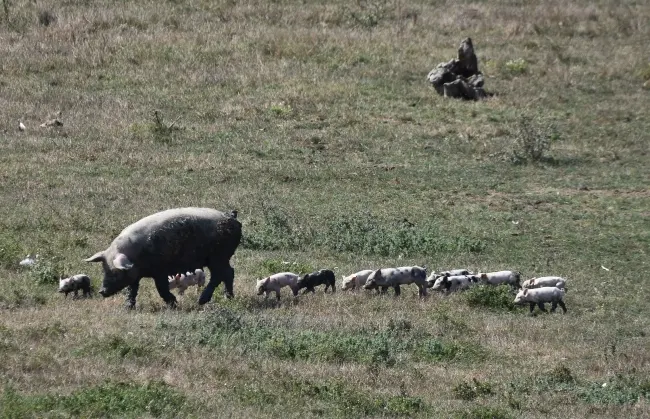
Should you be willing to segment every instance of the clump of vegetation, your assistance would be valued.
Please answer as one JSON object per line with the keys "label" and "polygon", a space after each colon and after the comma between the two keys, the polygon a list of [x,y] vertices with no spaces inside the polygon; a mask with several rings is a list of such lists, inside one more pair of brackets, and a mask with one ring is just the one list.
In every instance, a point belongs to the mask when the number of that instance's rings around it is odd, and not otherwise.
{"label": "clump of vegetation", "polygon": [[[179,327],[180,341],[218,347],[233,345],[245,351],[261,352],[282,359],[294,359],[341,363],[346,362],[355,362],[370,365],[391,367],[409,358],[438,362],[477,361],[481,359],[483,351],[479,346],[443,340],[434,338],[420,331],[402,327],[403,323],[395,323],[381,329],[363,329],[355,331],[296,329],[289,325],[276,320],[262,319],[249,320],[229,309],[223,308],[205,318],[185,320]],[[173,332],[166,326],[169,334]]]}
{"label": "clump of vegetation", "polygon": [[5,233],[0,235],[0,267],[9,270],[14,270],[18,268],[21,255],[23,255],[23,249],[18,240],[13,236]]}
{"label": "clump of vegetation", "polygon": [[618,374],[613,378],[609,378],[603,381],[593,381],[581,380],[573,374],[569,368],[563,365],[557,365],[550,373],[537,376],[510,385],[515,393],[530,393],[531,391],[558,392],[591,404],[602,404],[619,405],[636,403],[641,398],[650,398],[650,380],[633,375]]}
{"label": "clump of vegetation", "polygon": [[304,230],[296,227],[296,223],[288,217],[286,211],[275,206],[265,205],[262,209],[262,215],[261,219],[252,219],[244,232],[242,240],[242,247],[254,250],[293,250],[308,246],[313,242],[313,233],[308,230]]}
{"label": "clump of vegetation", "polygon": [[107,355],[112,356],[120,360],[126,358],[140,358],[149,357],[154,353],[151,345],[145,343],[127,340],[117,334],[89,343],[84,350],[79,351],[78,355],[89,354],[105,356]]}
{"label": "clump of vegetation", "polygon": [[109,382],[93,387],[83,389],[68,395],[51,394],[41,395],[21,395],[10,387],[5,387],[4,391],[0,397],[0,417],[29,417],[35,414],[39,416],[43,414],[59,416],[94,417],[133,417],[148,415],[155,417],[170,416],[176,416],[187,404],[186,397],[163,382],[153,381],[145,384],[114,382]]}
{"label": "clump of vegetation", "polygon": [[441,234],[438,225],[432,221],[416,225],[412,223],[400,221],[389,221],[378,219],[369,213],[333,218],[328,221],[323,231],[315,231],[302,226],[287,216],[285,211],[276,207],[268,206],[263,209],[263,219],[251,221],[243,237],[243,247],[255,250],[292,250],[311,247],[319,247],[338,252],[348,252],[362,255],[401,256],[429,255],[443,253],[481,253],[487,245],[483,239],[461,236],[448,237]]}
{"label": "clump of vegetation", "polygon": [[610,404],[614,405],[633,404],[637,402],[642,398],[646,399],[650,398],[650,380],[646,378],[642,379],[628,376],[619,375],[619,376],[602,384],[595,382],[582,385],[577,391],[578,397],[585,402],[595,404]]}
{"label": "clump of vegetation", "polygon": [[638,74],[642,81],[650,81],[650,63],[649,63],[644,66],[638,71]]}
{"label": "clump of vegetation", "polygon": [[559,135],[554,125],[548,122],[526,116],[521,116],[517,125],[514,129],[512,157],[513,162],[518,163],[538,162],[544,160],[552,145],[555,141],[559,140]]}
{"label": "clump of vegetation", "polygon": [[522,58],[517,58],[519,59],[510,60],[506,62],[504,66],[507,71],[512,75],[519,75],[527,73],[528,69],[528,63]]}
{"label": "clump of vegetation", "polygon": [[465,419],[509,419],[513,417],[505,410],[500,408],[484,406],[480,406],[472,409],[457,413],[454,417]]}
{"label": "clump of vegetation", "polygon": [[303,379],[284,378],[273,384],[272,388],[278,388],[283,391],[270,391],[269,386],[260,382],[234,386],[233,393],[238,400],[248,405],[258,407],[272,405],[293,406],[297,403],[302,403],[306,400],[317,400],[321,408],[320,412],[326,416],[410,416],[428,411],[428,405],[419,397],[406,394],[394,395],[377,395],[346,386],[342,382],[333,380],[319,383]]}
{"label": "clump of vegetation", "polygon": [[355,6],[349,10],[349,15],[351,20],[354,24],[367,29],[371,29],[377,26],[381,22],[389,17],[393,12],[394,14],[395,7],[392,0],[357,0]]}
{"label": "clump of vegetation", "polygon": [[39,13],[39,23],[43,26],[49,26],[57,21],[57,16],[52,12],[48,10],[41,10]]}
{"label": "clump of vegetation", "polygon": [[166,144],[170,144],[174,140],[176,135],[182,128],[176,125],[180,118],[179,117],[169,124],[165,123],[162,116],[158,110],[153,111],[153,120],[149,128],[154,140]]}
{"label": "clump of vegetation", "polygon": [[462,294],[470,307],[487,308],[496,311],[513,311],[517,309],[513,302],[514,298],[510,286],[506,285],[493,286],[485,285],[478,285],[467,290]]}
{"label": "clump of vegetation", "polygon": [[326,233],[318,235],[323,246],[337,252],[353,252],[357,254],[388,256],[410,256],[426,254],[426,255],[455,252],[466,253],[466,252],[479,253],[484,250],[486,243],[480,239],[461,236],[448,237],[441,234],[438,225],[433,222],[423,223],[419,225],[401,221],[387,221],[378,219],[367,213],[349,217],[342,217],[330,221]]}
{"label": "clump of vegetation", "polygon": [[58,284],[60,278],[64,276],[64,272],[63,259],[56,256],[50,257],[41,257],[36,264],[31,268],[30,273],[31,278],[37,283],[43,285],[54,284]]}
{"label": "clump of vegetation", "polygon": [[274,103],[270,105],[269,110],[271,114],[277,117],[280,117],[285,118],[289,116],[293,113],[293,109],[290,105],[283,102],[278,102],[280,103]]}
{"label": "clump of vegetation", "polygon": [[557,365],[551,372],[548,377],[549,382],[558,383],[570,384],[575,382],[576,380],[569,368],[564,365]]}
{"label": "clump of vegetation", "polygon": [[473,378],[471,383],[469,382],[462,382],[458,384],[453,388],[453,392],[456,398],[469,401],[475,399],[480,396],[493,395],[492,385],[486,382],[481,382],[475,378]]}

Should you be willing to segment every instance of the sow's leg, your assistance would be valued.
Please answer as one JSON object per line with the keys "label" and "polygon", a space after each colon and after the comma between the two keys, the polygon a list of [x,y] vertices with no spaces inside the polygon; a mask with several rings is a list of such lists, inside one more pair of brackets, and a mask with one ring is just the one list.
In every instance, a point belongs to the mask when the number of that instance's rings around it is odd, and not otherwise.
{"label": "sow's leg", "polygon": [[166,302],[168,306],[172,308],[176,307],[177,300],[175,296],[170,292],[169,287],[169,282],[167,276],[162,276],[158,278],[153,278],[158,292],[162,299]]}
{"label": "sow's leg", "polygon": [[138,279],[130,285],[128,287],[126,302],[126,305],[127,309],[134,309],[136,304],[136,299],[138,292],[140,283],[140,279]]}
{"label": "sow's leg", "polygon": [[201,294],[198,302],[201,305],[205,304],[210,301],[215,290],[223,280],[225,288],[225,294],[227,298],[232,298],[234,295],[233,289],[234,277],[234,270],[230,265],[226,263],[225,266],[222,264],[214,266],[215,265],[208,266],[210,273],[210,279],[207,285]]}

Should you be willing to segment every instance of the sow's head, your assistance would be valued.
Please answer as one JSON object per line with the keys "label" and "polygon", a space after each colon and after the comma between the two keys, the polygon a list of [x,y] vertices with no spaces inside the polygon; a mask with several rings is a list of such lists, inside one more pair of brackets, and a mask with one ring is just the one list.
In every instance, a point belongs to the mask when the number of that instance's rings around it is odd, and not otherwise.
{"label": "sow's head", "polygon": [[115,294],[125,288],[137,279],[136,269],[133,264],[126,255],[122,253],[118,253],[112,257],[108,257],[106,251],[97,253],[89,258],[85,259],[86,262],[101,262],[104,270],[104,277],[101,289],[97,292],[104,297],[108,297]]}

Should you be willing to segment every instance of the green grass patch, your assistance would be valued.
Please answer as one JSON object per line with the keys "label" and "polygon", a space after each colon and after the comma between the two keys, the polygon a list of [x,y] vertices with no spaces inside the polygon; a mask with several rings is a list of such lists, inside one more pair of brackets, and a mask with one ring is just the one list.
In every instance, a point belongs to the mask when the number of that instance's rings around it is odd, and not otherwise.
{"label": "green grass patch", "polygon": [[542,392],[561,393],[574,399],[590,404],[615,405],[634,404],[641,398],[650,398],[650,380],[646,377],[627,374],[618,374],[614,377],[596,381],[578,379],[565,365],[557,365],[550,373],[533,377],[523,381],[510,384],[511,388],[519,394],[531,394],[535,392]]}
{"label": "green grass patch", "polygon": [[233,388],[233,393],[240,403],[261,408],[270,405],[295,409],[298,406],[305,408],[307,403],[316,405],[316,409],[309,409],[320,416],[332,417],[369,416],[410,416],[426,412],[428,407],[422,398],[405,394],[395,395],[385,395],[350,387],[340,381],[330,380],[320,383],[311,380],[287,378],[275,383],[262,384],[258,382],[240,385]]}
{"label": "green grass patch", "polygon": [[465,410],[461,412],[457,412],[453,417],[460,419],[510,419],[516,417],[510,414],[507,410],[501,408],[495,407],[483,406],[479,406],[471,409]]}
{"label": "green grass patch", "polygon": [[[229,309],[221,309],[202,318],[196,318],[180,322],[176,332],[182,335],[182,340],[192,343],[217,347],[230,346],[244,352],[263,353],[280,359],[314,361],[338,363],[353,362],[372,365],[381,365],[391,367],[406,362],[410,359],[433,362],[482,362],[486,354],[484,349],[477,344],[446,340],[433,337],[421,331],[401,328],[398,323],[391,323],[385,328],[366,328],[354,331],[319,331],[307,329],[296,329],[283,322],[267,319],[250,319]],[[171,326],[161,326],[168,330]]]}
{"label": "green grass patch", "polygon": [[16,236],[6,233],[0,233],[0,267],[9,270],[15,270],[19,268],[19,263],[24,255],[23,247]]}
{"label": "green grass patch", "polygon": [[505,61],[504,67],[507,73],[514,76],[516,75],[520,75],[524,74],[528,72],[528,64],[525,59],[521,58],[516,59]]}
{"label": "green grass patch", "polygon": [[472,382],[467,382],[463,381],[456,385],[452,390],[456,398],[469,401],[481,396],[486,396],[494,394],[493,389],[491,384],[487,382],[482,382],[473,377]]}
{"label": "green grass patch", "polygon": [[52,394],[36,395],[26,395],[18,393],[10,387],[5,387],[4,391],[0,398],[0,417],[7,418],[55,416],[98,417],[140,417],[145,414],[155,417],[175,417],[188,406],[187,398],[163,382],[152,381],[145,384],[141,384],[117,382],[107,382],[98,386],[82,389],[67,395]]}
{"label": "green grass patch", "polygon": [[156,352],[150,343],[135,341],[132,339],[126,339],[120,336],[114,335],[92,341],[74,353],[78,356],[84,356],[91,355],[111,358],[115,360],[134,359],[141,359],[146,360],[151,358]]}
{"label": "green grass patch", "polygon": [[57,285],[58,287],[59,280],[65,273],[63,265],[63,258],[55,256],[48,257],[43,255],[30,270],[29,273],[33,281],[38,284],[45,285]]}
{"label": "green grass patch", "polygon": [[398,256],[414,256],[459,253],[480,253],[487,247],[487,242],[481,238],[460,235],[450,236],[441,233],[438,224],[433,221],[425,221],[418,225],[408,222],[398,222],[379,219],[368,213],[364,213],[327,220],[318,230],[304,225],[290,218],[287,211],[272,207],[264,210],[262,218],[253,220],[244,234],[242,247],[253,250],[296,250],[304,248],[321,248],[336,252],[354,253],[358,255],[391,257]]}
{"label": "green grass patch", "polygon": [[463,293],[463,297],[469,306],[476,308],[487,309],[498,312],[509,312],[517,310],[517,306],[513,303],[514,299],[514,296],[510,286],[506,285],[493,286],[485,285],[479,285],[470,288]]}

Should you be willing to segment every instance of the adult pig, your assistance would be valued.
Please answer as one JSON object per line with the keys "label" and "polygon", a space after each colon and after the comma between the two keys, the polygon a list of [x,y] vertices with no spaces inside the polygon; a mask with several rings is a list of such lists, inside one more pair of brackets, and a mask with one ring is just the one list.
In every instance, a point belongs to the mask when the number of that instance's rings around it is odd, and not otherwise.
{"label": "adult pig", "polygon": [[141,278],[146,277],[153,278],[159,294],[168,305],[175,306],[176,299],[169,289],[168,274],[176,272],[193,271],[198,268],[208,267],[210,271],[210,279],[199,299],[199,304],[204,304],[211,300],[215,288],[223,281],[225,286],[225,293],[228,298],[233,298],[234,269],[230,265],[230,261],[241,240],[241,224],[233,217],[213,209],[192,207],[165,210],[146,217],[125,228],[113,241],[107,249],[98,253],[85,260],[89,262],[101,262],[104,270],[104,279],[99,293],[104,297],[108,297],[129,286],[126,307],[134,308]]}

